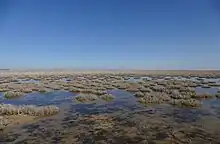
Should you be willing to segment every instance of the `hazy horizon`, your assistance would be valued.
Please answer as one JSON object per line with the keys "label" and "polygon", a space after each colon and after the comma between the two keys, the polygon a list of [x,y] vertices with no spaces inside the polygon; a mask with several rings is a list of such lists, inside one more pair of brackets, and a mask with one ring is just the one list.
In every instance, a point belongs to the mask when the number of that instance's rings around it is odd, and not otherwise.
{"label": "hazy horizon", "polygon": [[0,63],[0,69],[75,69],[123,69],[158,70],[219,70],[220,66],[218,63],[220,60],[220,1],[216,0],[141,0],[136,1],[130,0],[113,0],[109,1],[97,0],[92,1],[88,0],[75,1],[69,0],[44,0],[32,1],[22,0],[18,1],[14,0],[2,0],[0,3],[0,47],[1,52]]}

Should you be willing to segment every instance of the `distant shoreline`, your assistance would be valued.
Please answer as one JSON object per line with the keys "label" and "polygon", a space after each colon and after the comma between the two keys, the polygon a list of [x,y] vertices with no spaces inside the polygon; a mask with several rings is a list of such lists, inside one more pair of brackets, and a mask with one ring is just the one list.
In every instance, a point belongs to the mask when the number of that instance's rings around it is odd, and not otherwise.
{"label": "distant shoreline", "polygon": [[155,71],[177,71],[175,72],[182,71],[220,71],[220,69],[139,69],[125,68],[119,69],[121,68],[116,69],[118,68],[113,69],[109,68],[110,69],[106,68],[102,68],[104,69],[98,68],[19,68],[15,69],[0,69],[0,70],[4,70],[9,71],[7,70],[14,71],[150,71],[148,72]]}
{"label": "distant shoreline", "polygon": [[133,74],[152,75],[178,75],[176,76],[183,75],[187,76],[194,75],[218,75],[220,78],[220,70],[144,70],[120,69],[102,69],[104,70],[98,69],[22,69],[18,70],[12,69],[2,69],[1,68],[0,73],[1,76],[6,75],[51,75],[70,74]]}

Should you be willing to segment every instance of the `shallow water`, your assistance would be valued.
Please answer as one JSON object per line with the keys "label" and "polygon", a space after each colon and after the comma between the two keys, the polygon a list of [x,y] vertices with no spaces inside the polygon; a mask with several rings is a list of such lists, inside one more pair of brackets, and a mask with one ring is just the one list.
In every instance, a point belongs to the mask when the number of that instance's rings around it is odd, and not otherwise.
{"label": "shallow water", "polygon": [[220,84],[220,78],[207,78],[191,77],[187,78],[189,77],[180,77],[182,76],[176,77],[167,76],[165,77],[152,77],[146,76],[144,77],[137,78],[131,77],[126,81],[135,82],[142,81],[144,79],[151,80],[155,79],[153,80],[157,80],[161,81],[160,80],[162,81],[167,79],[174,80],[183,80],[181,81],[189,80],[195,82],[199,82],[203,81],[208,82],[214,82],[218,84]]}
{"label": "shallow water", "polygon": [[[123,90],[110,90],[107,92],[115,96],[114,100],[109,102],[101,101],[86,103],[79,103],[73,97],[77,95],[70,92],[62,91],[58,91],[46,93],[36,93],[28,94],[23,97],[16,99],[8,100],[2,97],[0,92],[0,102],[5,103],[19,105],[27,104],[42,105],[55,104],[62,110],[59,114],[49,118],[43,119],[36,123],[18,126],[5,136],[4,134],[0,134],[0,143],[75,143],[83,144],[94,143],[153,143],[186,143],[189,138],[195,143],[219,143],[220,141],[219,123],[220,119],[220,100],[216,99],[206,100],[202,101],[202,107],[194,109],[174,107],[168,104],[158,105],[150,105],[146,106],[139,103],[135,97],[130,93]],[[218,89],[216,88],[196,88],[197,93],[208,93],[215,94]],[[107,116],[107,120],[99,119],[99,117],[106,118]],[[92,115],[96,118],[91,118]],[[212,126],[209,125],[211,121]]]}
{"label": "shallow water", "polygon": [[28,80],[24,79],[18,79],[18,83],[39,83],[40,81],[39,80],[29,79]]}
{"label": "shallow water", "polygon": [[36,93],[27,94],[22,97],[13,99],[7,99],[2,96],[4,95],[0,95],[0,102],[7,104],[20,105],[53,105],[60,105],[62,103],[70,101],[73,99],[74,94],[69,92],[61,91],[55,91],[57,92],[40,93],[36,92]]}
{"label": "shallow water", "polygon": [[220,78],[211,78],[209,79],[204,79],[205,82],[214,82],[218,84],[220,84]]}
{"label": "shallow water", "polygon": [[219,88],[214,87],[208,88],[196,87],[196,93],[203,94],[205,93],[206,95],[208,93],[214,95],[219,91]]}

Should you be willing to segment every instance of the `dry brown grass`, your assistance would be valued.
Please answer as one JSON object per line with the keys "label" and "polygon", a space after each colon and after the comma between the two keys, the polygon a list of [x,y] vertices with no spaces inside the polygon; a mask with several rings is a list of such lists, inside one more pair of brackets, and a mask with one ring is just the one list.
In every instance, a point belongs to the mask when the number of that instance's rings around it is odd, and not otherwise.
{"label": "dry brown grass", "polygon": [[154,92],[150,93],[146,93],[143,98],[142,96],[139,100],[140,103],[147,104],[155,104],[166,103],[170,101],[171,99],[166,93]]}
{"label": "dry brown grass", "polygon": [[87,102],[94,101],[98,100],[98,96],[93,94],[89,94],[82,93],[78,94],[76,97],[75,95],[75,99],[81,102]]}
{"label": "dry brown grass", "polygon": [[140,92],[135,92],[134,95],[136,97],[144,97],[145,95],[145,93],[138,91]]}
{"label": "dry brown grass", "polygon": [[214,98],[215,96],[215,95],[208,93],[201,93],[199,94],[193,95],[192,98],[199,99],[203,99]]}
{"label": "dry brown grass", "polygon": [[39,106],[29,105],[17,106],[9,104],[0,104],[0,114],[3,115],[21,115],[19,114],[24,115],[37,116],[41,116],[52,115],[57,114],[59,112],[59,108],[55,106]]}
{"label": "dry brown grass", "polygon": [[200,107],[201,106],[201,102],[197,100],[193,99],[177,99],[179,100],[176,99],[174,100],[172,100],[171,103],[173,105],[187,107],[191,107],[195,108],[196,107]]}
{"label": "dry brown grass", "polygon": [[101,100],[102,99],[106,101],[110,101],[114,100],[115,97],[111,94],[105,94],[101,96]]}

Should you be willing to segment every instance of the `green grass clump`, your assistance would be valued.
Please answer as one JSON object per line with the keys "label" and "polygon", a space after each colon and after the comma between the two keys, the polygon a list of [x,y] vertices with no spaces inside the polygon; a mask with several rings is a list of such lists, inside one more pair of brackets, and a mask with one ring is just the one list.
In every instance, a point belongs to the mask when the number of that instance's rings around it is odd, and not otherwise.
{"label": "green grass clump", "polygon": [[3,131],[9,123],[10,123],[8,119],[7,119],[2,116],[0,116],[0,131]]}
{"label": "green grass clump", "polygon": [[0,88],[0,92],[6,92],[10,90],[7,88]]}
{"label": "green grass clump", "polygon": [[209,83],[209,85],[207,86],[214,87],[219,87],[220,85],[220,84],[216,83]]}
{"label": "green grass clump", "polygon": [[7,91],[9,92],[5,92],[4,95],[5,98],[10,99],[16,98],[24,95],[25,94],[21,92],[11,91]]}

